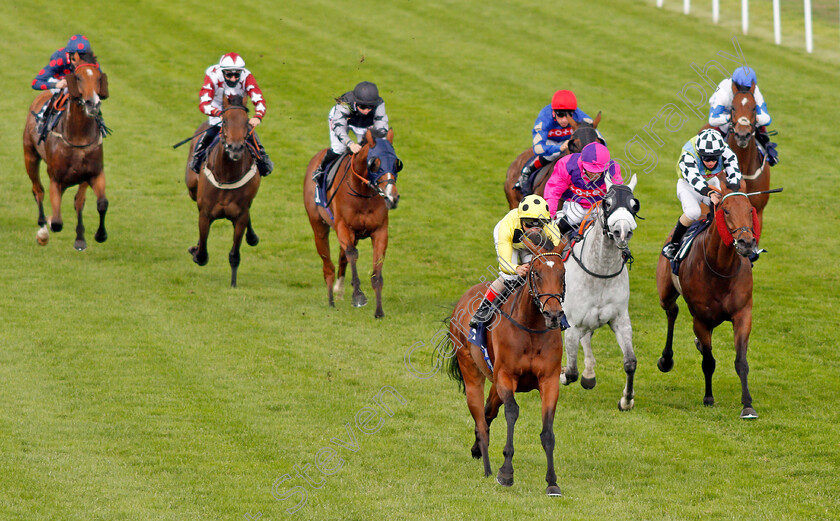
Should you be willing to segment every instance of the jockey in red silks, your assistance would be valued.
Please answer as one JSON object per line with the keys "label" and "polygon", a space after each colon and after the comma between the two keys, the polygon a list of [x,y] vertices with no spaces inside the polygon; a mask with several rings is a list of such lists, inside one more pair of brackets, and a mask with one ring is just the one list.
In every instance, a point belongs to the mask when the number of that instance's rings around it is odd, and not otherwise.
{"label": "jockey in red silks", "polygon": [[[254,106],[255,115],[249,119],[249,125],[255,129],[260,123],[266,112],[266,106],[260,89],[253,74],[245,66],[244,59],[236,53],[227,53],[221,57],[219,63],[207,68],[203,84],[199,94],[200,99],[199,110],[209,116],[210,127],[195,147],[194,154],[189,167],[197,173],[210,145],[219,133],[224,97],[229,99],[235,96],[249,96]],[[273,169],[273,164],[255,132],[253,133],[259,156],[255,158],[260,175],[267,176]]]}
{"label": "jockey in red silks", "polygon": [[[609,151],[605,145],[595,142],[586,145],[580,153],[571,154],[560,159],[557,163],[545,187],[544,197],[548,204],[551,216],[563,234],[567,234],[580,224],[588,211],[593,205],[602,200],[607,191],[605,175],[610,175],[612,183],[617,184],[623,183],[620,166],[610,158]],[[563,200],[562,210],[558,215],[558,205]]]}

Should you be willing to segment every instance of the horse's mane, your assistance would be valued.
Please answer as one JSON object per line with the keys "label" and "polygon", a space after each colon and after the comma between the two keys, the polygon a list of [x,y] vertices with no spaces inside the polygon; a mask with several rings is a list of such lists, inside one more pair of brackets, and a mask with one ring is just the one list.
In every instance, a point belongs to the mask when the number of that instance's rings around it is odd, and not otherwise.
{"label": "horse's mane", "polygon": [[96,55],[92,52],[86,52],[84,53],[78,53],[79,58],[82,63],[91,64],[99,64]]}

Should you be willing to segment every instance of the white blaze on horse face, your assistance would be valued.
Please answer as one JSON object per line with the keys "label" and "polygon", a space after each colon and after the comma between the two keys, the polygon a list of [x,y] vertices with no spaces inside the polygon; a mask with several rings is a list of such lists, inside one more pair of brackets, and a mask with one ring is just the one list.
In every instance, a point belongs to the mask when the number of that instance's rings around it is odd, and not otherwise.
{"label": "white blaze on horse face", "polygon": [[741,105],[744,106],[748,103],[748,100],[745,96],[741,101]]}
{"label": "white blaze on horse face", "polygon": [[549,267],[553,267],[554,265],[554,261],[546,261],[546,265]]}

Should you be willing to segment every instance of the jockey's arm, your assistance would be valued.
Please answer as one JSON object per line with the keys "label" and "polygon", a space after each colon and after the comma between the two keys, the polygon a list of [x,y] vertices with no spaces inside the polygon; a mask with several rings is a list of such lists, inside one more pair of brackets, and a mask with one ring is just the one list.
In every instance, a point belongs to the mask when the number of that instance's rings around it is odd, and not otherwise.
{"label": "jockey's arm", "polygon": [[498,232],[498,242],[496,246],[499,264],[499,268],[501,272],[511,275],[515,274],[518,265],[512,265],[511,261],[513,254],[513,236],[515,229],[514,219],[519,220],[514,211],[510,212],[501,223]]}
{"label": "jockey's arm", "polygon": [[709,100],[710,105],[709,118],[708,122],[712,126],[719,127],[729,123],[733,94],[731,90],[731,80],[726,79],[721,81]]}
{"label": "jockey's arm", "polygon": [[376,106],[373,122],[373,126],[374,130],[383,130],[387,131],[389,128],[389,121],[388,117],[386,113],[385,106],[384,102]]}
{"label": "jockey's arm", "polygon": [[214,98],[215,90],[213,80],[206,74],[203,83],[199,93],[199,103],[198,107],[201,112],[209,116],[218,117],[222,111],[212,105],[212,102]]}
{"label": "jockey's arm", "polygon": [[739,167],[737,157],[733,151],[727,146],[722,155],[723,168],[726,174],[726,184],[731,188],[736,190],[740,189],[740,184],[742,177]]}
{"label": "jockey's arm", "polygon": [[760,127],[769,125],[772,121],[772,119],[768,112],[766,103],[759,89],[758,85],[755,86],[754,96],[756,103],[756,125]]}
{"label": "jockey's arm", "polygon": [[705,180],[701,174],[699,168],[693,155],[685,151],[683,151],[678,164],[680,172],[684,179],[691,185],[694,190],[702,195],[706,196],[710,190]]}
{"label": "jockey's arm", "polygon": [[549,206],[550,217],[554,219],[559,206],[560,199],[569,187],[571,183],[571,178],[565,166],[566,162],[562,159],[555,164],[554,169],[545,186],[544,191],[544,198],[547,202]]}

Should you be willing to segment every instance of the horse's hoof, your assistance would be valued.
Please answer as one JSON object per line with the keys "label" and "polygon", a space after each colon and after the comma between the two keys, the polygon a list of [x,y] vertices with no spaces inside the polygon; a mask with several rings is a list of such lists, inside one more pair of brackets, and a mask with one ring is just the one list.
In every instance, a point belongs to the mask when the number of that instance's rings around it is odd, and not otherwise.
{"label": "horse's hoof", "polygon": [[99,243],[103,243],[107,240],[108,236],[106,231],[102,229],[101,234],[98,230],[94,236],[95,240]]}
{"label": "horse's hoof", "polygon": [[591,378],[582,377],[580,381],[581,385],[584,389],[590,390],[594,388],[596,384],[596,379],[595,377]]}
{"label": "horse's hoof", "polygon": [[662,357],[657,361],[657,366],[661,372],[669,372],[673,368],[674,364],[673,358],[667,359]]}
{"label": "horse's hoof", "polygon": [[250,246],[255,247],[253,246],[259,245],[258,244],[260,240],[256,233],[247,233],[246,236],[246,243]]}
{"label": "horse's hoof", "polygon": [[564,372],[560,375],[560,382],[564,385],[568,385],[578,380],[579,374],[577,371],[572,372],[567,369],[569,368],[564,368]]}
{"label": "horse's hoof", "polygon": [[705,406],[710,407],[714,405],[714,398],[712,397],[704,397],[703,402]]}
{"label": "horse's hoof", "polygon": [[633,409],[634,405],[634,399],[627,400],[624,396],[618,401],[618,409],[623,412]]}
{"label": "horse's hoof", "polygon": [[758,417],[757,412],[751,407],[745,407],[742,411],[740,415],[741,420],[742,419],[757,419]]}
{"label": "horse's hoof", "polygon": [[380,310],[377,310],[375,313],[374,317],[378,319],[384,317],[384,311]]}
{"label": "horse's hoof", "polygon": [[559,487],[555,485],[550,485],[552,486],[548,486],[546,490],[546,494],[551,497],[561,497],[562,495],[561,491]]}
{"label": "horse's hoof", "polygon": [[471,455],[473,459],[480,459],[481,457],[481,452],[477,442],[475,443],[471,449]]}
{"label": "horse's hoof", "polygon": [[44,246],[48,243],[49,239],[49,230],[45,225],[40,228],[36,234],[36,240],[39,245]]}
{"label": "horse's hoof", "polygon": [[54,232],[60,232],[63,228],[63,223],[61,222],[50,222],[50,229]]}
{"label": "horse's hoof", "polygon": [[367,303],[367,299],[364,294],[360,293],[358,295],[354,295],[353,298],[353,307],[362,307],[366,305]]}
{"label": "horse's hoof", "polygon": [[507,487],[511,487],[514,482],[513,475],[507,476],[503,475],[500,470],[496,478],[497,483],[503,486]]}
{"label": "horse's hoof", "polygon": [[86,250],[87,246],[87,245],[85,240],[76,240],[74,244],[74,248],[78,251],[82,251]]}

